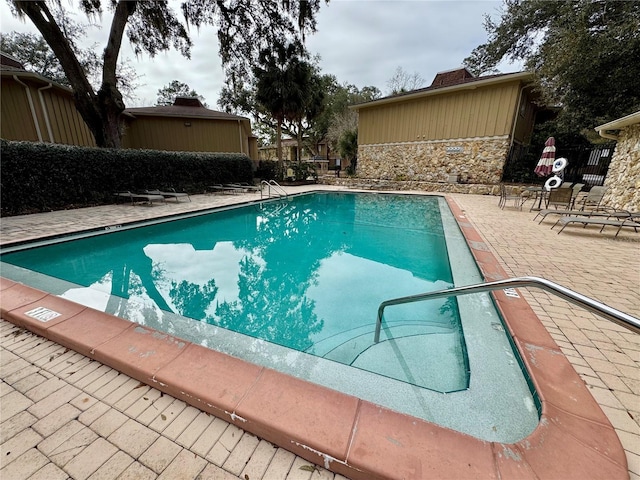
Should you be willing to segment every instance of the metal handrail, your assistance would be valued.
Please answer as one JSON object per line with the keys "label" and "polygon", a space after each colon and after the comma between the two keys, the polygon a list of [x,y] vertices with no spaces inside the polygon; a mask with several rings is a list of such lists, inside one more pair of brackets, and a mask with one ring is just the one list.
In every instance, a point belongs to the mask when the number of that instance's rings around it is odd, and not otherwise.
{"label": "metal handrail", "polygon": [[[271,189],[272,187],[279,198],[283,197],[288,198],[288,195],[284,188],[274,180],[261,180],[261,186],[266,186],[268,191],[268,198],[271,198]],[[263,194],[264,188],[261,188],[260,190],[261,196],[261,200]]]}
{"label": "metal handrail", "polygon": [[380,333],[384,309],[388,306],[415,302],[430,299],[496,290],[504,288],[531,287],[536,287],[552,293],[572,303],[580,306],[636,333],[640,334],[640,319],[637,318],[548,280],[536,277],[517,277],[486,283],[459,287],[392,299],[382,302],[378,309],[374,342],[379,343]]}

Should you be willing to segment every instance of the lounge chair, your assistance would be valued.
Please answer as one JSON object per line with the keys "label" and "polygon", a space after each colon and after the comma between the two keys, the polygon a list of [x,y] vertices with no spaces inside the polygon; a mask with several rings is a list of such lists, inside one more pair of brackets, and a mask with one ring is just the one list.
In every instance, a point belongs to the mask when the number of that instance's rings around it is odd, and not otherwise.
{"label": "lounge chair", "polygon": [[547,197],[546,204],[548,210],[551,205],[558,209],[558,207],[562,207],[566,210],[568,210],[572,202],[573,190],[569,187],[561,187],[550,191]]}
{"label": "lounge chair", "polygon": [[172,191],[149,190],[145,190],[145,193],[148,194],[162,195],[165,199],[170,198],[175,198],[176,202],[179,202],[179,198],[186,197],[189,201],[191,201],[188,193],[182,192],[176,192],[173,188]]}
{"label": "lounge chair", "polygon": [[574,201],[574,209],[577,205],[577,209],[584,210],[588,208],[597,209],[602,201],[607,188],[603,186],[593,186],[588,193],[580,193]]}
{"label": "lounge chair", "polygon": [[157,194],[151,194],[147,193],[143,194],[138,194],[128,191],[124,192],[118,192],[113,194],[116,196],[116,203],[118,199],[126,199],[130,201],[133,206],[137,202],[146,203],[150,205],[155,201],[160,201],[165,202],[165,197],[161,195]]}
{"label": "lounge chair", "polygon": [[606,226],[617,226],[618,228],[614,237],[617,237],[620,231],[624,227],[629,227],[634,228],[635,232],[637,233],[640,226],[640,222],[634,221],[633,218],[618,219],[604,218],[599,217],[597,218],[586,216],[571,216],[560,218],[558,222],[563,226],[558,232],[559,235],[563,231],[565,227],[571,223],[581,223],[585,229],[587,225],[600,225],[601,227],[600,232],[602,232]]}
{"label": "lounge chair", "polygon": [[242,193],[242,189],[240,187],[236,186],[232,186],[219,184],[214,185],[207,187],[215,192],[226,193],[234,194],[238,193]]}
{"label": "lounge chair", "polygon": [[242,183],[234,183],[222,185],[225,187],[235,188],[240,190],[249,192],[250,191],[258,192],[262,189],[259,186],[251,185],[245,182],[240,182]]}
{"label": "lounge chair", "polygon": [[575,202],[578,196],[585,184],[581,183],[577,183],[571,187],[573,192],[572,197],[571,207],[569,208],[575,208]]}
{"label": "lounge chair", "polygon": [[[541,215],[542,217],[538,223],[541,224],[544,219],[549,215],[571,216],[594,217],[619,219],[640,217],[640,213],[633,213],[623,210],[618,210],[601,206],[597,209],[593,210],[566,210],[548,209],[542,210],[532,219],[534,220]],[[551,228],[555,227],[560,222],[557,221]]]}

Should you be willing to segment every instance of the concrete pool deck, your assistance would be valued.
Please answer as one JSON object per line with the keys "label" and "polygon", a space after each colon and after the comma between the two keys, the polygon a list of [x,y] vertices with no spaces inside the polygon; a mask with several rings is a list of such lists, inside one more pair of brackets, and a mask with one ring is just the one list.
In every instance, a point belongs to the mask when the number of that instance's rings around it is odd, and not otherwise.
{"label": "concrete pool deck", "polygon": [[[437,461],[407,457],[407,449],[387,467],[373,453],[378,447],[370,443],[374,437],[429,447],[429,443],[409,420],[402,428],[384,422],[378,409],[343,398],[333,397],[340,407],[335,415],[357,409],[359,438],[332,431],[311,432],[318,443],[322,434],[333,440],[324,445],[298,444],[284,450],[239,429],[243,422],[226,423],[166,395],[93,360],[117,361],[127,353],[111,347],[76,353],[3,322],[0,328],[2,351],[2,477],[29,478],[31,467],[36,478],[57,478],[45,471],[75,478],[117,478],[122,471],[131,478],[174,478],[178,470],[187,478],[271,478],[335,478],[331,471],[311,468],[309,462],[291,452],[318,459],[317,450],[338,455],[348,449],[351,460],[375,467],[381,477],[418,478],[429,473],[436,477],[466,476],[507,477],[546,476],[536,465],[560,463],[563,455],[567,470],[555,470],[557,475],[596,478],[605,472],[640,476],[640,337],[540,290],[522,290],[523,294],[546,328],[544,334],[555,340],[545,351],[562,351],[583,380],[583,385],[563,384],[565,365],[554,380],[558,392],[541,389],[544,399],[559,412],[549,415],[549,423],[557,423],[560,414],[567,423],[575,417],[570,400],[600,405],[577,440],[583,451],[566,451],[567,438],[547,432],[546,441],[563,447],[555,450],[557,457],[529,458],[525,445],[494,455],[501,445],[485,445],[472,438],[439,429],[440,454],[450,448],[459,452],[454,456],[440,456]],[[497,198],[469,195],[450,195],[460,209],[454,212],[462,225],[476,232],[476,253],[481,256],[491,253],[508,276],[532,275],[546,278],[636,316],[640,315],[638,234],[624,231],[616,240],[593,229],[569,228],[559,236],[549,229],[550,221],[538,226],[529,212],[497,208]],[[220,205],[257,198],[252,196],[195,196],[193,202],[149,207],[109,206],[2,219],[2,243],[7,243]],[[253,422],[252,431],[260,433],[260,422],[279,413],[262,402],[275,382],[268,372],[253,384],[256,394],[234,415]],[[19,287],[3,281],[2,314],[19,323],[28,321],[6,294]],[[285,430],[294,431],[301,424],[314,424],[314,417],[276,418]],[[607,423],[611,423],[622,443],[627,461],[616,453]],[[305,405],[313,412],[313,398],[331,399],[332,393],[320,388]],[[53,321],[47,329],[60,330],[80,313],[72,308],[57,329]],[[556,368],[539,354],[536,360],[542,375]],[[518,339],[541,333],[522,330],[513,335]],[[57,334],[60,341],[70,341],[78,332],[77,326],[71,335]],[[385,454],[393,458],[391,450],[400,448],[387,440]],[[335,428],[352,430],[333,417]],[[299,382],[280,378],[277,388],[285,381],[298,388]],[[230,384],[243,382],[235,376],[224,381]],[[181,357],[196,353],[188,345]],[[23,301],[35,293],[23,290]],[[122,361],[121,368],[126,371],[131,362]],[[130,435],[139,435],[140,441],[130,442]],[[513,461],[522,455],[527,462]],[[603,410],[609,421],[598,416]]]}

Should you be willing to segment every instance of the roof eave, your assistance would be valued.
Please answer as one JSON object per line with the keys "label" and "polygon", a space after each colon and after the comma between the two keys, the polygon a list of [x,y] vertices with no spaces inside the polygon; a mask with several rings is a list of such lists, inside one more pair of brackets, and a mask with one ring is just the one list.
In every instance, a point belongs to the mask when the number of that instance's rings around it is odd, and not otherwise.
{"label": "roof eave", "polygon": [[617,133],[613,133],[614,131],[618,131],[623,128],[640,122],[640,111],[634,113],[599,126],[595,127],[595,129],[601,137],[614,140],[616,140],[620,137]]}
{"label": "roof eave", "polygon": [[32,72],[17,70],[6,70],[2,69],[4,70],[0,70],[0,76],[7,77],[12,77],[16,76],[22,79],[27,79],[36,80],[46,85],[50,84],[68,93],[73,94],[73,90],[69,87],[65,86],[43,76],[36,73]]}
{"label": "roof eave", "polygon": [[250,121],[250,119],[246,117],[237,116],[233,117],[221,117],[201,115],[191,114],[154,113],[152,112],[136,112],[129,109],[124,111],[124,113],[134,118],[143,117],[155,117],[178,118],[188,118],[195,119],[212,120],[235,121]]}
{"label": "roof eave", "polygon": [[392,103],[396,103],[419,98],[458,91],[471,90],[490,85],[508,82],[533,80],[534,76],[531,72],[519,72],[511,74],[505,74],[504,76],[488,78],[488,79],[462,83],[429,90],[416,91],[415,93],[410,93],[388,97],[364,103],[351,106],[348,108],[355,110],[383,105]]}

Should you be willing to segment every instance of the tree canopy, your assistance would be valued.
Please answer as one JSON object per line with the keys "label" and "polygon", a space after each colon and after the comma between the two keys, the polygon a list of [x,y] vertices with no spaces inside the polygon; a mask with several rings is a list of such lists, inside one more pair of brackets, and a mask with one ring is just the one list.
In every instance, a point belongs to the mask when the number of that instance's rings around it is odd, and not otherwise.
{"label": "tree canopy", "polygon": [[[33,72],[64,86],[72,87],[57,57],[41,35],[15,32],[0,33],[0,50],[10,55],[19,61],[26,70]],[[118,64],[117,77],[118,87],[126,99],[133,100],[137,98],[135,90],[139,84],[140,77],[127,59]],[[100,84],[101,73],[100,68],[100,61],[95,49],[95,45],[81,49],[77,49],[79,61],[84,69],[90,82],[95,90]],[[67,19],[65,23],[65,30],[76,44],[86,35],[86,27]]]}
{"label": "tree canopy", "polygon": [[[301,126],[284,118],[281,127],[282,133],[292,138],[302,138],[305,147],[316,156],[319,142],[327,141],[331,149],[340,151],[340,143],[343,136],[349,136],[350,140],[357,139],[357,113],[347,108],[355,104],[373,100],[382,97],[382,92],[375,86],[366,86],[359,90],[354,84],[341,84],[335,76],[330,74],[320,75],[315,63],[311,64],[314,73],[313,86],[310,100],[314,107],[312,111],[318,114],[304,116]],[[277,121],[256,99],[256,78],[251,78],[240,88],[226,84],[218,101],[219,106],[231,113],[247,115],[253,118],[253,128],[260,136],[264,145],[277,143]]]}
{"label": "tree canopy", "polygon": [[298,42],[286,44],[277,44],[261,51],[258,65],[254,66],[253,73],[255,80],[253,97],[255,101],[254,107],[259,114],[260,111],[268,113],[276,122],[277,158],[282,162],[281,139],[282,124],[286,121],[298,126],[298,141],[301,148],[301,127],[303,119],[316,117],[322,107],[322,94],[317,87],[317,77],[314,67],[305,60],[306,53],[303,46]]}
{"label": "tree canopy", "polygon": [[393,95],[414,90],[423,86],[425,82],[424,78],[417,72],[411,74],[407,72],[400,66],[398,66],[393,75],[387,82],[388,94]]}
{"label": "tree canopy", "polygon": [[78,6],[89,17],[103,16],[105,7],[113,14],[108,40],[103,52],[101,83],[97,91],[90,83],[79,59],[78,49],[52,13],[50,6],[61,6],[61,0],[8,0],[15,15],[28,17],[39,31],[58,59],[74,91],[76,107],[92,132],[98,146],[120,147],[120,116],[125,107],[122,95],[117,84],[116,66],[125,32],[136,54],[147,54],[151,56],[174,47],[189,59],[192,43],[186,27],[210,24],[217,26],[222,64],[232,84],[253,66],[261,49],[289,37],[300,37],[315,29],[315,14],[319,8],[320,0],[293,2],[289,0],[221,0],[214,2],[207,0],[185,0],[180,3],[181,19],[166,1],[103,0],[78,0]]}
{"label": "tree canopy", "polygon": [[69,82],[58,60],[53,52],[41,36],[27,33],[10,32],[8,33],[0,33],[0,50],[14,57],[28,70],[39,74],[59,84],[69,86]]}
{"label": "tree canopy", "polygon": [[206,108],[206,105],[204,97],[200,95],[187,84],[174,79],[167,85],[166,85],[157,91],[157,96],[156,105],[161,106],[172,105],[177,97],[197,97]]}
{"label": "tree canopy", "polygon": [[588,132],[598,125],[631,113],[640,109],[640,39],[640,2],[633,0],[572,0],[560,1],[532,0],[505,0],[500,20],[495,23],[488,15],[485,19],[485,28],[488,33],[488,42],[477,47],[465,61],[466,67],[476,75],[495,71],[495,67],[501,60],[524,61],[527,69],[537,73],[539,89],[547,103],[563,106],[557,125],[565,131]]}

